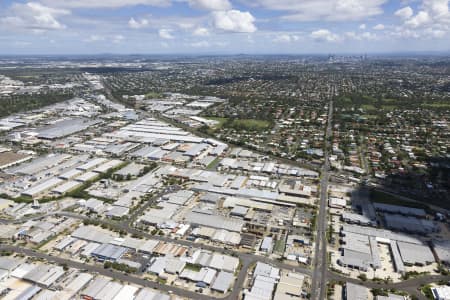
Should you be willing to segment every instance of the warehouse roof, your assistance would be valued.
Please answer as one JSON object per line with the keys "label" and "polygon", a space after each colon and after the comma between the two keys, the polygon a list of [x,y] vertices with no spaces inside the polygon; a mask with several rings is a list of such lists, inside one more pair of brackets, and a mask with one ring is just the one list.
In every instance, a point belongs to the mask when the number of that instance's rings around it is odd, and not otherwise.
{"label": "warehouse roof", "polygon": [[125,285],[116,295],[113,299],[114,300],[133,300],[137,291],[139,290],[139,288],[134,286],[129,285]]}
{"label": "warehouse roof", "polygon": [[111,260],[116,260],[122,257],[127,251],[127,249],[123,247],[110,244],[103,244],[97,248],[93,251],[92,251],[91,255],[96,256],[102,259]]}
{"label": "warehouse roof", "polygon": [[71,235],[76,238],[95,242],[104,243],[108,243],[114,239],[117,235],[113,233],[106,230],[104,230],[95,226],[81,226],[75,230]]}
{"label": "warehouse roof", "polygon": [[162,294],[155,290],[148,288],[142,288],[136,296],[135,300],[169,300],[170,298],[170,296],[168,295]]}
{"label": "warehouse roof", "polygon": [[407,215],[422,217],[426,216],[426,213],[424,209],[415,208],[403,206],[394,205],[382,203],[373,203],[373,205],[377,211],[378,210],[393,213],[397,213]]}
{"label": "warehouse roof", "polygon": [[55,177],[53,177],[49,179],[39,183],[38,184],[31,187],[22,192],[23,195],[31,196],[32,197],[39,194],[44,192],[50,189],[63,182],[63,180],[59,178]]}
{"label": "warehouse roof", "polygon": [[244,221],[237,219],[224,217],[219,215],[209,215],[201,213],[195,212],[190,212],[185,215],[186,221],[197,225],[201,225],[214,228],[222,229],[239,232],[241,231],[244,225]]}
{"label": "warehouse roof", "polygon": [[348,282],[346,283],[345,294],[345,299],[348,300],[365,300],[369,299],[369,291],[366,287]]}
{"label": "warehouse roof", "polygon": [[224,293],[230,288],[234,280],[234,277],[232,273],[221,271],[216,278],[212,286],[211,285],[211,289]]}
{"label": "warehouse roof", "polygon": [[21,260],[17,258],[4,256],[0,256],[0,269],[11,271],[20,265],[22,261]]}
{"label": "warehouse roof", "polygon": [[435,261],[434,256],[431,250],[428,246],[424,245],[406,243],[402,242],[397,242],[397,243],[403,262],[409,264],[420,264],[425,265],[431,263]]}
{"label": "warehouse roof", "polygon": [[84,295],[94,298],[96,298],[97,294],[112,280],[111,278],[103,277],[99,277],[95,278],[81,294]]}
{"label": "warehouse roof", "polygon": [[433,240],[432,243],[433,243],[433,247],[440,261],[447,263],[449,263],[450,261],[450,240]]}
{"label": "warehouse roof", "polygon": [[65,272],[62,267],[58,266],[46,265],[42,264],[32,270],[23,277],[25,279],[39,284],[47,287],[53,284],[57,280],[64,275]]}
{"label": "warehouse roof", "polygon": [[104,286],[95,297],[95,299],[104,300],[109,300],[114,298],[119,292],[123,287],[123,285],[117,282],[113,281],[109,282]]}
{"label": "warehouse roof", "polygon": [[46,139],[54,139],[59,138],[70,135],[77,132],[84,130],[93,125],[94,125],[100,122],[97,120],[90,120],[83,118],[68,118],[70,119],[63,120],[51,125],[42,128],[38,130],[38,137]]}

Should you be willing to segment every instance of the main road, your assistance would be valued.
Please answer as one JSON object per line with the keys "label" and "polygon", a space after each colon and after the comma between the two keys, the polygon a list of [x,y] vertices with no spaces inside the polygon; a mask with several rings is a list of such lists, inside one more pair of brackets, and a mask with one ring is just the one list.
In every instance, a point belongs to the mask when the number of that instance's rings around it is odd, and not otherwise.
{"label": "main road", "polygon": [[327,223],[327,194],[329,178],[329,171],[330,167],[329,158],[330,139],[332,134],[333,104],[334,88],[331,88],[331,99],[329,103],[329,108],[326,131],[325,130],[324,161],[321,177],[320,186],[320,190],[319,211],[317,221],[317,233],[315,243],[315,254],[313,262],[313,270],[311,294],[311,300],[321,300],[325,298],[327,283],[326,277],[327,273],[327,241],[326,237]]}

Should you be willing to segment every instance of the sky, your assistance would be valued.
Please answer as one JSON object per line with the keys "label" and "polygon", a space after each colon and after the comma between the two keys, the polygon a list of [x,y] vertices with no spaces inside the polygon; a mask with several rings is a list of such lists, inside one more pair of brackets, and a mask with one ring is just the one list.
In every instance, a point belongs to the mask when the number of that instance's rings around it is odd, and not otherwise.
{"label": "sky", "polygon": [[99,54],[103,53],[126,54],[305,54],[382,53],[438,51],[450,51],[450,19],[449,0],[36,0],[30,1],[0,0],[0,54]]}

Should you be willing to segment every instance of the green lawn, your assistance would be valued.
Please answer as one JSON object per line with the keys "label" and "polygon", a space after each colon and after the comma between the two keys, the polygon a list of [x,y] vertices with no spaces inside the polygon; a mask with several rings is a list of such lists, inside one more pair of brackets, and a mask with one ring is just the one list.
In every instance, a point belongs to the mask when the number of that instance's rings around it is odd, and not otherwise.
{"label": "green lawn", "polygon": [[221,128],[228,119],[229,118],[213,117],[205,117],[206,119],[215,120],[213,121],[217,121],[220,123],[216,125],[215,128]]}
{"label": "green lawn", "polygon": [[251,119],[236,119],[231,122],[231,123],[229,127],[231,127],[235,129],[241,129],[251,131],[260,131],[268,129],[271,125],[270,121]]}
{"label": "green lawn", "polygon": [[272,126],[271,122],[265,120],[249,119],[233,119],[218,117],[206,117],[207,119],[214,120],[220,123],[214,127],[217,129],[222,128],[232,128],[237,130],[258,131],[267,130]]}
{"label": "green lawn", "polygon": [[150,92],[145,95],[145,97],[148,99],[157,98],[161,98],[164,96],[160,93],[154,92]]}
{"label": "green lawn", "polygon": [[361,108],[367,111],[376,110],[376,107],[374,105],[370,104],[365,104],[361,105]]}

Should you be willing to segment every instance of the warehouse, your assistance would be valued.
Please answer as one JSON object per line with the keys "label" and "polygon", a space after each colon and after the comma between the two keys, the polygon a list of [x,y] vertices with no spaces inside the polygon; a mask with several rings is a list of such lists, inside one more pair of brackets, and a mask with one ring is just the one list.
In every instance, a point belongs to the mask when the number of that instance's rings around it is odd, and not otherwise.
{"label": "warehouse", "polygon": [[82,174],[83,172],[83,171],[76,169],[71,169],[59,175],[58,177],[62,179],[69,180]]}
{"label": "warehouse", "polygon": [[301,274],[291,272],[287,272],[283,271],[280,280],[277,286],[276,291],[274,295],[274,300],[293,299],[302,297],[302,288],[305,277]]}
{"label": "warehouse", "polygon": [[427,234],[437,232],[439,228],[436,223],[430,220],[420,219],[414,217],[408,216],[404,216],[396,214],[392,214],[384,213],[384,219],[386,227],[390,229],[419,234]]}
{"label": "warehouse", "polygon": [[347,282],[345,288],[344,295],[344,299],[347,300],[368,300],[369,298],[369,291],[366,287]]}
{"label": "warehouse", "polygon": [[234,273],[236,270],[239,264],[239,260],[238,258],[227,255],[216,253],[214,253],[211,258],[211,260],[209,263],[209,267],[220,271],[220,270]]}
{"label": "warehouse", "polygon": [[399,251],[398,249],[397,242],[395,241],[390,241],[390,248],[396,272],[403,274],[405,273],[405,267]]}
{"label": "warehouse", "polygon": [[51,140],[64,137],[84,130],[93,125],[100,123],[100,121],[96,120],[90,120],[82,118],[68,118],[70,119],[63,120],[49,126],[39,129],[37,137],[43,139],[49,139]]}
{"label": "warehouse", "polygon": [[5,151],[7,152],[1,152],[0,155],[0,170],[2,170],[11,167],[15,165],[20,164],[32,159],[32,156],[27,154],[23,154],[10,151]]}
{"label": "warehouse", "polygon": [[106,300],[113,299],[119,292],[123,287],[123,285],[118,282],[114,281],[110,281],[98,292],[95,298],[100,300],[104,299]]}
{"label": "warehouse", "polygon": [[27,175],[33,175],[38,173],[49,168],[56,166],[60,164],[65,160],[72,156],[65,154],[48,154],[50,155],[40,157],[31,161],[31,162],[24,164],[18,166],[8,170],[8,173],[14,174]]}
{"label": "warehouse", "polygon": [[76,241],[76,239],[72,237],[68,236],[67,236],[64,238],[53,247],[55,250],[62,251],[67,247]]}
{"label": "warehouse", "polygon": [[442,263],[446,265],[450,265],[450,240],[433,240],[432,243],[435,254],[436,253],[438,260]]}
{"label": "warehouse", "polygon": [[274,278],[258,275],[259,276],[254,276],[254,278],[252,286],[250,290],[251,291],[246,292],[245,295],[245,299],[248,300],[269,300],[273,299],[273,295],[277,281],[275,278]]}
{"label": "warehouse", "polygon": [[80,206],[82,206],[89,211],[93,212],[98,214],[103,212],[106,208],[106,207],[103,202],[99,200],[94,198],[91,198],[87,200],[79,200]]}
{"label": "warehouse", "polygon": [[28,300],[32,298],[42,290],[41,288],[35,285],[33,285],[29,287],[28,288],[18,295],[16,299],[24,300]]}
{"label": "warehouse", "polygon": [[171,220],[172,216],[176,213],[180,206],[178,205],[165,202],[160,202],[158,205],[158,209],[154,208],[147,210],[144,215],[140,217],[139,221],[144,223],[145,224],[156,225],[161,224],[167,220]]}
{"label": "warehouse", "polygon": [[81,183],[85,183],[89,181],[93,181],[95,179],[99,176],[99,173],[94,172],[90,171],[85,173],[75,178],[75,180],[81,182]]}
{"label": "warehouse", "polygon": [[138,164],[133,162],[129,164],[123,168],[120,169],[114,173],[114,176],[118,176],[126,178],[127,176],[136,177],[140,175],[143,170],[144,170],[145,166],[144,164]]}
{"label": "warehouse", "polygon": [[105,214],[106,217],[115,219],[119,219],[129,214],[129,208],[121,206],[115,206],[115,205],[110,208]]}
{"label": "warehouse", "polygon": [[1,256],[0,259],[0,270],[4,270],[7,271],[8,275],[10,273],[19,266],[22,262],[23,261],[17,258],[16,258]]}
{"label": "warehouse", "polygon": [[196,225],[200,225],[220,229],[224,229],[229,231],[240,232],[244,226],[244,222],[241,220],[233,218],[229,218],[218,215],[210,215],[202,213],[194,212],[190,212],[185,215],[185,220],[190,223]]}
{"label": "warehouse", "polygon": [[380,203],[373,203],[374,208],[378,211],[386,212],[394,214],[399,214],[413,216],[418,217],[422,217],[422,218],[426,217],[426,213],[424,209],[415,208],[402,206],[388,204]]}
{"label": "warehouse", "polygon": [[397,244],[400,254],[405,265],[410,265],[408,266],[414,265],[423,266],[428,265],[435,262],[434,256],[431,250],[428,246],[424,245],[406,243],[402,242],[397,242]]}
{"label": "warehouse", "polygon": [[82,165],[77,167],[76,169],[83,171],[87,171],[96,167],[106,162],[108,160],[105,158],[96,158],[89,160],[89,161]]}
{"label": "warehouse", "polygon": [[125,143],[115,144],[111,144],[104,148],[106,149],[102,150],[106,153],[110,154],[117,157],[118,156],[122,156],[126,153],[134,149],[140,145],[137,143],[133,143],[127,142]]}
{"label": "warehouse", "polygon": [[65,272],[61,266],[55,266],[47,265],[41,264],[43,265],[39,265],[24,276],[23,279],[36,283],[40,286],[48,288],[50,286],[65,274]]}
{"label": "warehouse", "polygon": [[102,261],[116,261],[122,257],[127,251],[127,248],[110,244],[103,244],[97,248],[93,251],[92,250],[91,256],[94,256],[97,260]]}
{"label": "warehouse", "polygon": [[231,211],[230,214],[232,216],[240,217],[242,218],[247,214],[249,209],[247,207],[241,206],[236,205]]}
{"label": "warehouse", "polygon": [[119,166],[123,164],[123,161],[119,160],[110,160],[100,165],[94,169],[93,168],[93,172],[99,173],[103,174],[110,170]]}
{"label": "warehouse", "polygon": [[364,215],[359,214],[351,212],[344,211],[341,216],[342,220],[350,224],[355,224],[367,226],[376,226],[376,221],[375,223],[372,219],[368,218]]}
{"label": "warehouse", "polygon": [[226,293],[230,288],[231,287],[234,280],[234,277],[232,273],[221,271],[218,275],[214,281],[213,286],[212,284],[211,289],[222,293]]}
{"label": "warehouse", "polygon": [[80,182],[74,181],[68,181],[64,183],[54,188],[53,188],[51,192],[58,195],[63,195],[81,186],[82,185]]}
{"label": "warehouse", "polygon": [[155,240],[146,240],[145,243],[142,244],[138,250],[140,252],[146,254],[152,254],[154,249],[159,243],[159,241]]}
{"label": "warehouse", "polygon": [[125,285],[116,295],[113,299],[114,300],[134,300],[136,294],[139,289],[138,287],[133,286],[129,285]]}
{"label": "warehouse", "polygon": [[435,287],[432,287],[431,290],[435,300],[446,300],[450,299],[450,287],[448,286],[439,286]]}
{"label": "warehouse", "polygon": [[64,288],[64,294],[67,296],[65,297],[66,298],[60,297],[64,299],[69,299],[71,298],[87,285],[93,278],[92,274],[86,273],[78,273],[74,279],[67,283],[67,284]]}
{"label": "warehouse", "polygon": [[82,291],[81,294],[85,299],[97,299],[97,296],[102,289],[112,280],[111,278],[103,277],[96,277],[87,287],[87,288]]}
{"label": "warehouse", "polygon": [[22,195],[25,196],[31,197],[35,197],[49,190],[54,187],[63,182],[63,180],[56,177],[53,177],[49,179],[31,187],[22,192]]}
{"label": "warehouse", "polygon": [[168,295],[162,294],[155,290],[148,288],[142,288],[136,296],[135,300],[170,300],[170,296]]}
{"label": "warehouse", "polygon": [[93,226],[81,226],[78,228],[73,232],[72,232],[71,236],[76,238],[93,242],[102,243],[109,243],[117,237],[117,234],[115,234],[109,231]]}

